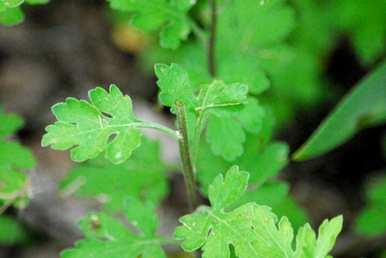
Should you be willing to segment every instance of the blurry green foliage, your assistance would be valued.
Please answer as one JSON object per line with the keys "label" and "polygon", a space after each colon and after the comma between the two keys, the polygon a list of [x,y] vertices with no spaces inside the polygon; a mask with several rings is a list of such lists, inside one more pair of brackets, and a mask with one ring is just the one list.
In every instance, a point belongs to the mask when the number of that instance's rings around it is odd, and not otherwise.
{"label": "blurry green foliage", "polygon": [[61,254],[61,258],[82,258],[86,257],[101,258],[121,258],[125,257],[162,258],[167,258],[160,245],[165,241],[162,238],[157,236],[156,231],[159,225],[159,219],[152,204],[148,203],[143,203],[134,198],[127,198],[123,206],[125,217],[132,227],[130,228],[124,223],[113,217],[104,213],[91,214],[85,218],[80,222],[80,226],[85,238],[77,242],[74,248],[66,250]]}
{"label": "blurry green foliage", "polygon": [[335,8],[335,15],[334,20],[338,29],[348,35],[354,47],[364,64],[370,64],[379,59],[386,50],[386,18],[385,14],[386,6],[386,1],[382,0],[363,1],[361,0],[341,0],[339,1],[332,1],[333,3],[332,8]]}
{"label": "blurry green foliage", "polygon": [[168,186],[166,172],[166,167],[160,156],[160,147],[158,142],[143,138],[141,146],[135,150],[131,158],[125,162],[119,165],[113,165],[102,158],[99,158],[77,166],[71,170],[65,180],[63,180],[61,188],[64,193],[71,194],[75,192],[76,196],[92,198],[97,197],[101,200],[107,210],[113,211],[117,211],[121,210],[123,201],[129,196],[145,201],[150,201],[158,205],[168,193]]}
{"label": "blurry green foliage", "polygon": [[28,236],[27,232],[24,227],[11,217],[4,215],[0,215],[0,244],[3,245],[12,245],[21,243],[27,240]]}
{"label": "blurry green foliage", "polygon": [[13,114],[8,114],[0,109],[0,134],[0,200],[1,210],[3,210],[10,206],[22,207],[26,205],[28,195],[29,185],[27,177],[24,172],[25,170],[33,168],[35,165],[35,161],[30,151],[15,141],[9,139],[16,131],[22,127],[23,123],[21,118]]}
{"label": "blurry green foliage", "polygon": [[30,5],[42,4],[46,4],[51,0],[0,0],[0,25],[14,25],[18,24],[24,20],[24,14],[21,8],[21,6],[24,2]]}
{"label": "blurry green foliage", "polygon": [[191,29],[191,22],[187,14],[190,8],[194,5],[195,1],[189,0],[170,1],[168,0],[149,0],[145,1],[141,0],[108,0],[112,8],[122,12],[127,12],[132,14],[131,23],[137,27],[145,31],[151,31],[160,30],[160,44],[162,47],[175,49],[179,46],[181,40],[186,40]]}
{"label": "blurry green foliage", "polygon": [[28,201],[29,182],[26,174],[24,172],[28,169],[35,167],[35,161],[30,151],[14,140],[11,140],[12,135],[23,126],[23,121],[18,115],[5,113],[0,107],[0,191],[0,244],[7,245],[17,244],[26,240],[27,238],[27,234],[23,227],[17,221],[12,218],[2,214],[5,210],[11,206],[18,208],[24,208]]}
{"label": "blurry green foliage", "polygon": [[356,221],[356,231],[361,234],[371,237],[382,235],[386,233],[386,223],[385,219],[386,209],[386,175],[377,180],[369,186],[366,192],[366,196],[367,202]]}

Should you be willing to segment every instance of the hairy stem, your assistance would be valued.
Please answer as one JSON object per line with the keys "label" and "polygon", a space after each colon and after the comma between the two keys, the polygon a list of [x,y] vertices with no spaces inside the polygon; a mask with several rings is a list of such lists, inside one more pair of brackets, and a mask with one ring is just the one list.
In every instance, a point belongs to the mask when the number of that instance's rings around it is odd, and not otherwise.
{"label": "hairy stem", "polygon": [[216,43],[217,23],[217,0],[208,0],[210,1],[211,15],[211,22],[209,40],[208,56],[209,72],[212,77],[216,77],[217,73],[217,69],[215,60],[216,58],[216,52],[215,54],[216,49],[215,47]]}
{"label": "hairy stem", "polygon": [[185,107],[182,103],[177,101],[176,104],[176,108],[177,122],[178,130],[180,134],[179,142],[179,146],[180,156],[182,164],[182,170],[186,187],[188,200],[189,209],[192,211],[197,205],[197,197],[196,193],[195,184],[194,168],[192,162],[191,153],[191,149],[189,145],[188,130],[187,126],[186,113]]}

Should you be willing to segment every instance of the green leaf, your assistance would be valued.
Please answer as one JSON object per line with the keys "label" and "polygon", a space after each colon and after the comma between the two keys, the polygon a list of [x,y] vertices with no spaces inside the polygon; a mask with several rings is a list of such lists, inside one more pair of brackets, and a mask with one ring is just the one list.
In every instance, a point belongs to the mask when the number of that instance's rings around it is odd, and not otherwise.
{"label": "green leaf", "polygon": [[[126,216],[128,220],[134,228],[130,229],[123,223],[112,217],[103,213],[89,215],[89,216],[81,221],[80,226],[86,238],[77,242],[74,248],[66,250],[61,254],[61,258],[83,258],[87,257],[100,258],[130,258],[134,257],[153,258],[167,258],[161,247],[162,240],[155,233],[155,228],[158,224],[158,219],[154,217],[154,211],[147,204],[143,204],[133,199],[128,199],[125,205]],[[144,217],[141,222],[138,218],[139,214]],[[133,209],[137,210],[137,214]]]}
{"label": "green leaf", "polygon": [[246,136],[241,125],[231,117],[220,117],[213,115],[208,122],[206,138],[207,141],[211,147],[212,152],[216,155],[222,157],[226,160],[233,161],[243,153],[243,144],[245,141]]}
{"label": "green leaf", "polygon": [[[237,1],[219,1],[218,6],[218,15],[216,45],[216,55],[217,73],[216,77],[223,80],[226,84],[235,83],[243,83],[249,86],[250,93],[254,94],[258,94],[268,89],[269,82],[264,63],[268,61],[275,62],[283,60],[278,60],[277,56],[281,57],[281,52],[272,46],[281,45],[283,41],[293,29],[295,22],[293,10],[282,0],[266,1],[261,5],[259,1],[251,0]],[[149,49],[144,53],[144,57],[149,63],[160,62],[176,62],[182,65],[188,72],[195,85],[211,82],[211,77],[209,74],[206,54],[207,52],[206,46],[201,41],[198,40],[187,43],[174,51],[166,51],[158,49]],[[202,12],[206,13],[207,9]]]}
{"label": "green leaf", "polygon": [[384,218],[384,214],[386,213],[386,198],[385,200],[386,192],[386,177],[384,176],[379,179],[373,184],[368,187],[367,192],[367,202],[364,208],[361,212],[356,220],[355,224],[355,228],[357,232],[363,235],[368,236],[380,236],[386,232],[386,222]]}
{"label": "green leaf", "polygon": [[118,211],[122,209],[122,202],[129,196],[157,204],[168,194],[168,186],[166,174],[166,165],[161,161],[159,143],[144,138],[141,146],[135,151],[130,159],[122,164],[118,165],[112,165],[100,159],[93,160],[88,163],[78,166],[70,171],[67,177],[62,183],[61,188],[64,193],[70,193],[75,192],[76,196],[82,197],[93,198],[100,197],[106,209],[114,211]]}
{"label": "green leaf", "polygon": [[159,95],[159,99],[161,103],[165,106],[171,107],[173,112],[175,112],[175,104],[177,100],[183,103],[188,107],[193,107],[194,103],[195,105],[194,89],[187,73],[182,67],[176,64],[171,64],[170,66],[163,64],[156,64],[155,67],[155,73],[158,79],[157,83],[160,89]]}
{"label": "green leaf", "polygon": [[71,159],[77,162],[80,162],[97,157],[100,153],[105,152],[106,158],[115,164],[120,164],[129,158],[134,150],[141,144],[141,133],[138,127],[141,127],[141,123],[136,119],[132,109],[132,102],[129,96],[124,96],[117,86],[111,85],[108,92],[99,86],[89,92],[90,102],[73,98],[67,98],[65,102],[59,103],[52,107],[52,111],[58,121],[46,128],[47,133],[43,136],[42,143],[43,147],[49,146],[56,150],[64,150],[71,149]]}
{"label": "green leaf", "polygon": [[246,103],[248,91],[248,86],[244,84],[238,83],[226,84],[222,81],[214,80],[211,84],[203,86],[199,94],[198,100],[200,104],[196,109],[203,111],[211,109],[215,110],[218,108],[237,106]]}
{"label": "green leaf", "polygon": [[0,123],[0,205],[3,205],[2,209],[14,204],[15,207],[22,207],[26,205],[28,193],[28,186],[29,186],[27,177],[23,172],[25,170],[33,168],[36,164],[36,162],[31,152],[26,148],[15,141],[9,141],[1,138],[9,136],[21,127],[23,123],[21,118],[12,114],[6,114],[0,109],[0,120],[5,123]]}
{"label": "green leaf", "polygon": [[363,128],[373,126],[386,122],[386,83],[386,63],[384,63],[355,87],[341,102],[319,127],[315,133],[310,138],[294,155],[294,160],[305,160],[310,159],[325,153],[346,141],[356,133]]}
{"label": "green leaf", "polygon": [[[159,64],[155,66],[155,71],[158,78],[157,82],[160,89],[159,99],[162,104],[169,107],[175,114],[175,103],[178,101],[184,104],[188,111],[189,128],[191,133],[190,140],[199,140],[200,136],[194,134],[195,131],[203,134],[207,123],[206,140],[210,145],[213,153],[230,161],[234,160],[243,153],[243,144],[245,140],[245,131],[255,133],[259,133],[262,128],[262,121],[264,117],[264,112],[257,100],[248,97],[248,86],[244,84],[238,83],[225,84],[223,81],[215,80],[212,83],[203,85],[197,95],[195,88],[192,84],[187,73],[180,65],[175,64],[167,65]],[[225,137],[228,141],[223,141]]]}
{"label": "green leaf", "polygon": [[25,1],[23,0],[3,0],[4,4],[7,8],[14,8],[19,6]]}
{"label": "green leaf", "polygon": [[[251,99],[247,99],[248,89],[247,85],[236,83],[226,85],[223,81],[215,81],[201,90],[198,99],[200,104],[195,108],[198,113],[198,120],[208,120],[207,125],[206,141],[209,143],[214,154],[220,156],[229,161],[233,161],[243,153],[243,144],[246,138],[246,131],[260,132],[261,127],[263,112],[257,101]],[[251,111],[256,113],[246,113]]]}
{"label": "green leaf", "polygon": [[7,142],[0,139],[0,204],[6,206],[13,205],[17,207],[22,207],[26,205],[28,193],[28,181],[27,176],[23,172],[23,171],[34,167],[36,163],[30,151],[22,146],[15,142]]}
{"label": "green leaf", "polygon": [[209,199],[213,209],[217,210],[224,209],[228,207],[233,205],[237,200],[239,200],[246,190],[248,185],[249,173],[239,170],[238,166],[234,166],[229,169],[224,179],[222,174],[215,178],[215,179],[209,188]]}
{"label": "green leaf", "polygon": [[181,246],[186,252],[192,252],[201,249],[203,258],[231,258],[231,248],[237,258],[316,258],[326,258],[333,247],[337,236],[342,228],[342,216],[337,217],[329,221],[325,220],[319,229],[318,239],[308,224],[301,228],[296,237],[296,246],[294,250],[294,231],[288,219],[284,217],[279,220],[269,207],[255,204],[251,202],[229,211],[223,209],[239,200],[247,185],[248,173],[239,171],[237,167],[232,167],[224,179],[220,174],[210,187],[210,200],[213,207],[201,207],[192,214],[180,218],[181,225],[175,230],[175,238],[182,241]]}
{"label": "green leaf", "polygon": [[49,0],[25,0],[25,2],[31,5],[36,5],[49,3],[51,1]]}
{"label": "green leaf", "polygon": [[17,169],[29,169],[34,167],[36,163],[30,151],[16,142],[12,141],[4,141],[0,140],[0,167],[12,168]]}
{"label": "green leaf", "polygon": [[6,114],[0,107],[0,121],[2,121],[2,123],[0,125],[0,138],[6,137],[9,136],[14,133],[22,127],[24,123],[22,119],[18,116],[14,114]]}
{"label": "green leaf", "polygon": [[28,236],[27,232],[23,226],[14,219],[5,215],[0,215],[0,244],[3,245],[12,245],[19,244],[27,240]]}
{"label": "green leaf", "polygon": [[301,228],[300,228],[296,237],[296,249],[295,253],[293,257],[300,258],[313,258],[320,257],[322,258],[329,257],[328,254],[332,249],[335,243],[336,239],[338,235],[342,229],[343,220],[341,215],[330,220],[325,220],[319,228],[318,235],[317,239],[315,233],[312,229],[309,224],[307,224]]}
{"label": "green leaf", "polygon": [[277,176],[280,171],[288,162],[288,157],[289,149],[287,145],[283,143],[277,142],[273,142],[266,146],[262,153],[253,155],[244,158],[249,158],[249,161],[245,160],[244,162],[254,163],[249,166],[253,168],[254,173],[251,174],[251,180],[252,182],[261,184],[273,177]]}
{"label": "green leaf", "polygon": [[[2,8],[0,5],[0,24],[10,26],[15,25],[21,23],[24,19],[24,15],[20,7],[10,8],[6,8],[8,7]],[[1,6],[1,2],[0,4]]]}
{"label": "green leaf", "polygon": [[146,1],[138,0],[109,0],[111,8],[118,10],[133,13],[132,23],[139,28],[146,31],[152,31],[160,29],[160,43],[162,47],[176,49],[179,45],[181,40],[185,40],[190,33],[191,27],[187,14],[190,9],[195,3],[195,1],[187,0],[172,1],[168,0],[150,0]]}
{"label": "green leaf", "polygon": [[382,0],[374,0],[370,2],[357,0],[341,0],[329,9],[335,13],[334,23],[336,23],[336,27],[348,35],[352,42],[354,47],[365,64],[370,64],[377,60],[383,54],[386,49],[385,45],[386,35],[386,29],[384,25],[386,22],[386,17],[380,10],[386,10],[386,3]]}
{"label": "green leaf", "polygon": [[264,51],[271,46],[279,43],[285,39],[294,26],[294,15],[292,10],[281,0],[259,2],[252,0],[245,0],[243,1],[225,1],[218,7],[222,10],[218,18],[217,56],[218,66],[218,76],[228,82],[242,82],[248,84],[252,93],[257,94],[267,89],[269,85],[268,80],[260,62],[268,57]]}

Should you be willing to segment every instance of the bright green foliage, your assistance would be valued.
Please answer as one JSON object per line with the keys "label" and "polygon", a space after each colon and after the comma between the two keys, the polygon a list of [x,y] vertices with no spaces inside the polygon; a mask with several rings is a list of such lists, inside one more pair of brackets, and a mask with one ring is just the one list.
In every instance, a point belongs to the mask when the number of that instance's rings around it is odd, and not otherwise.
{"label": "bright green foliage", "polygon": [[170,107],[174,113],[176,100],[184,104],[188,108],[191,120],[190,127],[195,127],[198,134],[192,136],[194,141],[199,141],[203,129],[207,123],[206,139],[215,155],[221,156],[227,160],[234,160],[243,153],[243,146],[246,136],[246,132],[259,133],[262,126],[262,120],[265,113],[255,98],[248,98],[248,86],[238,83],[227,84],[222,81],[215,80],[211,83],[202,85],[199,89],[198,94],[195,94],[198,87],[194,87],[186,71],[180,66],[176,64],[167,65],[159,64],[155,66],[155,71],[158,78],[157,84],[161,90],[159,96],[160,102],[164,105]]}
{"label": "bright green foliage", "polygon": [[186,71],[180,66],[176,64],[171,64],[170,66],[163,64],[157,64],[154,69],[156,75],[158,79],[157,84],[160,90],[159,95],[159,100],[164,106],[171,107],[172,111],[175,112],[175,107],[176,101],[180,101],[190,108],[195,106],[194,89],[192,84]]}
{"label": "bright green foliage", "polygon": [[12,245],[20,243],[25,241],[28,237],[27,233],[24,228],[23,226],[13,219],[5,215],[0,215],[0,244],[3,245]]}
{"label": "bright green foliage", "polygon": [[186,251],[191,252],[202,249],[204,258],[216,257],[221,258],[227,258],[231,257],[230,247],[232,246],[237,257],[242,258],[254,257],[269,258],[291,257],[295,258],[326,258],[333,247],[337,236],[342,228],[342,217],[337,217],[329,221],[325,220],[320,227],[318,237],[308,224],[299,229],[296,239],[296,246],[294,242],[294,231],[288,219],[284,217],[279,220],[268,206],[261,206],[251,202],[234,209],[230,209],[242,196],[247,189],[248,173],[239,170],[235,165],[226,173],[225,178],[220,174],[209,187],[209,198],[211,207],[200,207],[195,213],[180,218],[181,225],[175,230],[175,238],[182,241],[181,246]]}
{"label": "bright green foliage", "polygon": [[27,194],[28,196],[28,181],[26,175],[22,172],[27,169],[33,168],[35,165],[35,161],[30,151],[16,142],[7,140],[7,138],[22,126],[23,122],[21,118],[11,114],[7,114],[0,110],[0,120],[5,122],[0,124],[0,204],[6,207],[12,204],[19,207],[25,205]]}
{"label": "bright green foliage", "polygon": [[225,171],[229,167],[236,164],[242,169],[250,172],[250,182],[251,186],[237,203],[237,205],[244,204],[250,202],[256,202],[257,204],[270,206],[276,214],[288,216],[296,229],[307,221],[307,216],[305,213],[288,194],[290,189],[286,183],[274,180],[281,170],[288,162],[288,148],[286,144],[275,142],[266,145],[267,139],[264,139],[263,135],[255,136],[248,134],[244,154],[239,158],[232,162],[227,162],[220,158],[213,155],[206,144],[201,145],[198,167],[198,181],[200,182],[202,193],[208,194],[208,187],[218,174],[218,171]]}
{"label": "bright green foliage", "polygon": [[336,108],[319,127],[306,143],[294,154],[294,159],[299,160],[306,160],[325,153],[346,141],[361,129],[372,126],[384,123],[386,120],[386,63],[383,64],[355,87],[342,101]]}
{"label": "bright green foliage", "polygon": [[[315,24],[315,12],[319,7],[312,9],[307,4],[308,0],[299,0],[302,9],[311,10],[305,16],[300,24],[295,25],[293,10],[283,1],[273,1],[235,0],[235,1],[218,1],[218,17],[216,41],[216,56],[215,61],[218,69],[216,77],[227,82],[242,82],[248,85],[250,94],[255,95],[259,93],[266,92],[259,100],[263,101],[272,107],[279,125],[291,118],[298,107],[309,107],[324,97],[323,84],[321,80],[322,62],[331,43],[324,39],[330,36],[329,24]],[[190,41],[174,51],[168,51],[153,46],[145,51],[142,56],[144,63],[165,62],[175,62],[181,65],[187,70],[194,85],[206,84],[212,80],[207,68],[207,45],[202,43],[200,36],[198,39]],[[299,36],[305,29],[305,23],[313,28],[310,33],[313,36],[303,38]],[[320,14],[324,18],[329,12],[323,9]],[[320,41],[315,44],[314,37],[321,37]],[[291,43],[282,43],[288,36]],[[206,14],[206,8],[200,12]],[[289,34],[295,28],[295,34]],[[321,31],[314,29],[321,27]],[[205,19],[204,24],[208,23]]]}
{"label": "bright green foliage", "polygon": [[365,207],[357,219],[356,224],[356,230],[357,232],[366,236],[375,236],[382,235],[386,233],[386,223],[385,219],[386,209],[386,177],[382,177],[372,185],[371,185],[367,191],[367,203]]}
{"label": "bright green foliage", "polygon": [[355,48],[364,62],[368,64],[377,60],[386,50],[386,15],[385,17],[386,3],[384,0],[374,0],[370,1],[354,0],[341,0],[336,2],[334,8],[335,8],[336,16],[334,20],[337,23],[337,27],[346,33],[348,33]]}
{"label": "bright green foliage", "polygon": [[195,1],[189,0],[149,0],[145,1],[141,0],[109,0],[111,8],[121,11],[133,13],[132,23],[139,28],[146,31],[152,31],[160,29],[160,43],[162,47],[176,49],[179,45],[181,40],[185,40],[189,34],[191,27],[189,18],[187,17],[187,13],[192,6],[194,5]]}
{"label": "bright green foliage", "polygon": [[21,8],[21,5],[25,2],[32,5],[37,4],[44,4],[49,2],[49,0],[0,0],[0,25],[15,25],[23,21],[24,17],[24,14]]}
{"label": "bright green foliage", "polygon": [[72,170],[62,184],[62,191],[67,192],[74,191],[78,197],[99,197],[104,203],[104,207],[113,211],[117,211],[122,209],[123,200],[128,196],[158,204],[168,193],[168,189],[165,165],[160,158],[160,148],[158,143],[144,138],[141,145],[133,154],[129,160],[119,165],[112,165],[100,159],[97,159],[77,167]]}
{"label": "bright green foliage", "polygon": [[223,4],[219,7],[222,11],[219,16],[218,23],[217,50],[218,76],[228,82],[242,82],[249,85],[251,93],[259,93],[268,88],[269,83],[267,78],[261,67],[261,60],[272,58],[276,53],[275,49],[271,47],[279,43],[287,36],[294,26],[294,15],[292,9],[281,0],[267,1],[244,0],[242,1],[223,1]]}
{"label": "bright green foliage", "polygon": [[[263,64],[270,60],[277,62],[277,55],[279,54],[274,46],[280,43],[289,33],[294,25],[294,16],[292,11],[282,0],[266,1],[261,5],[259,1],[251,0],[236,1],[220,1],[218,9],[222,11],[219,13],[217,26],[218,30],[216,44],[216,62],[218,70],[216,77],[221,79],[228,83],[240,82],[248,85],[250,89],[250,93],[257,94],[267,89],[269,84]],[[152,56],[156,61],[169,62],[171,61],[180,63],[188,72],[195,84],[208,83],[211,79],[207,69],[206,46],[203,46],[200,41],[196,41],[183,46],[177,50],[170,53],[155,53],[158,57]]]}
{"label": "bright green foliage", "polygon": [[4,2],[0,2],[0,24],[5,25],[15,25],[23,21],[24,17],[24,15],[20,7],[14,7],[10,8],[6,6]]}
{"label": "bright green foliage", "polygon": [[123,223],[117,219],[103,213],[89,215],[89,216],[81,221],[80,226],[86,238],[77,242],[74,248],[65,251],[61,254],[61,258],[131,258],[135,257],[150,258],[165,258],[166,256],[161,247],[162,239],[156,236],[156,232],[159,222],[153,206],[148,203],[142,203],[136,199],[132,198],[128,198],[124,206],[126,218],[134,228],[130,229]]}
{"label": "bright green foliage", "polygon": [[43,136],[42,143],[43,146],[50,146],[54,149],[59,150],[64,150],[71,149],[71,158],[75,161],[80,162],[97,157],[101,152],[105,151],[105,157],[113,163],[118,164],[123,162],[129,158],[134,150],[141,144],[141,131],[138,129],[141,125],[136,118],[132,109],[132,102],[129,96],[124,96],[117,86],[111,85],[108,91],[100,87],[95,88],[89,92],[90,102],[73,98],[67,98],[65,102],[59,103],[52,107],[52,111],[58,121],[46,128],[47,133]]}

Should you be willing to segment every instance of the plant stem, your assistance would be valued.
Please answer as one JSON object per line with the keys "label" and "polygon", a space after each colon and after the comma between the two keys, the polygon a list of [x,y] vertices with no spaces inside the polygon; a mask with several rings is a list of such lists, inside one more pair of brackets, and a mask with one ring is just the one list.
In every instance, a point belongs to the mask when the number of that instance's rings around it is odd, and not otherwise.
{"label": "plant stem", "polygon": [[217,69],[215,60],[216,58],[216,52],[215,54],[216,48],[216,43],[217,23],[217,0],[208,0],[210,1],[211,13],[211,21],[210,32],[209,41],[208,56],[209,72],[212,77],[216,77],[217,73]]}
{"label": "plant stem", "polygon": [[179,140],[180,136],[179,136],[178,132],[170,128],[157,123],[145,121],[140,121],[137,123],[133,123],[133,127],[134,126],[138,128],[142,128],[155,129],[159,131],[161,131],[168,135],[177,140]]}
{"label": "plant stem", "polygon": [[186,115],[186,111],[184,106],[182,102],[177,101],[176,104],[177,126],[180,134],[179,142],[179,146],[180,156],[182,164],[182,170],[186,187],[189,207],[190,211],[193,211],[197,204],[197,197],[195,187],[194,169],[191,156],[189,142],[187,124]]}

